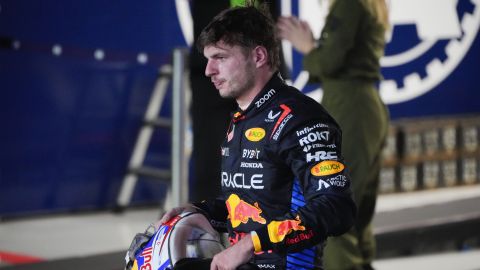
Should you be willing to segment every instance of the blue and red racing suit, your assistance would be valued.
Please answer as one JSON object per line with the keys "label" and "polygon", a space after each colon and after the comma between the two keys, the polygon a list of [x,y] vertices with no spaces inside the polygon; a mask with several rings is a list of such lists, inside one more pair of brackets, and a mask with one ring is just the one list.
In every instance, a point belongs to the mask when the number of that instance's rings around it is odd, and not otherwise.
{"label": "blue and red racing suit", "polygon": [[224,225],[228,230],[230,242],[233,244],[246,235],[252,238],[255,248],[253,262],[261,268],[278,269],[321,269],[321,264],[318,260],[323,244],[327,237],[339,235],[349,230],[355,218],[356,208],[351,196],[349,176],[341,154],[341,131],[338,125],[319,103],[306,96],[296,89],[285,84],[278,74],[275,74],[245,111],[239,111],[234,114],[224,142],[221,147],[222,163],[221,181],[222,196],[214,200],[204,201],[195,205],[205,211],[213,226],[220,230]]}

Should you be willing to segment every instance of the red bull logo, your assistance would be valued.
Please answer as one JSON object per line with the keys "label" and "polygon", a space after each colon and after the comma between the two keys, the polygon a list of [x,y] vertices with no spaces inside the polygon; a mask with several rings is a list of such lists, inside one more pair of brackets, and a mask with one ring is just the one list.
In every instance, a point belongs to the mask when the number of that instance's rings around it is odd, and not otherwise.
{"label": "red bull logo", "polygon": [[252,128],[248,129],[245,133],[246,138],[250,141],[256,142],[262,140],[265,136],[266,133],[264,129],[260,128],[256,127],[258,128]]}
{"label": "red bull logo", "polygon": [[286,239],[286,244],[289,245],[297,244],[303,241],[305,241],[311,239],[314,235],[314,234],[313,230],[309,230],[309,231],[304,233],[300,233],[297,235],[295,237]]}
{"label": "red bull logo", "polygon": [[250,219],[255,222],[261,223],[262,224],[266,224],[266,220],[261,215],[262,211],[259,207],[257,201],[252,205],[240,199],[238,195],[232,193],[227,200],[226,205],[229,213],[229,217],[232,227],[234,228],[238,227],[241,223],[246,224]]}
{"label": "red bull logo", "polygon": [[270,222],[267,226],[270,240],[273,243],[277,243],[283,241],[286,235],[290,234],[291,232],[298,231],[304,231],[305,227],[300,225],[301,221],[299,216],[297,215],[296,219],[291,220],[275,221]]}
{"label": "red bull logo", "polygon": [[139,269],[139,266],[137,260],[134,261],[134,266],[133,264],[132,270],[149,270],[153,269],[151,264],[152,258],[152,247],[147,247],[149,248],[144,249],[140,255],[141,258],[143,258],[143,262],[139,265],[141,265]]}

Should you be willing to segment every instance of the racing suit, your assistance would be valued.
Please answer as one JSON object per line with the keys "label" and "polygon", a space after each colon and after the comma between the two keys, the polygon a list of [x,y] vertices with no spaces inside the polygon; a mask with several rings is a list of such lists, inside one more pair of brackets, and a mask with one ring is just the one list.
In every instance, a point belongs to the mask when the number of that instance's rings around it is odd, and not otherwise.
{"label": "racing suit", "polygon": [[222,196],[214,200],[204,201],[195,205],[205,211],[213,227],[220,230],[225,226],[228,230],[230,242],[234,244],[243,237],[251,237],[255,248],[255,255],[251,261],[262,269],[322,269],[316,254],[321,254],[322,243],[328,236],[341,234],[349,230],[355,218],[356,208],[351,196],[349,176],[341,155],[341,130],[333,118],[324,110],[322,106],[296,89],[285,84],[278,74],[275,74],[252,102],[246,110],[235,112],[221,149],[222,161],[221,182]]}

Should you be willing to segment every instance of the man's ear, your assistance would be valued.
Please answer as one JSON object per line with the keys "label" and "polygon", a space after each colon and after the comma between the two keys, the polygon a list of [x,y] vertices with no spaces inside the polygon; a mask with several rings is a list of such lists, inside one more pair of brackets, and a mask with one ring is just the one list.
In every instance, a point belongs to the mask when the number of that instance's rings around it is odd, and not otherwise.
{"label": "man's ear", "polygon": [[257,68],[267,65],[268,61],[268,52],[266,48],[262,46],[258,46],[254,48],[253,53],[253,58]]}

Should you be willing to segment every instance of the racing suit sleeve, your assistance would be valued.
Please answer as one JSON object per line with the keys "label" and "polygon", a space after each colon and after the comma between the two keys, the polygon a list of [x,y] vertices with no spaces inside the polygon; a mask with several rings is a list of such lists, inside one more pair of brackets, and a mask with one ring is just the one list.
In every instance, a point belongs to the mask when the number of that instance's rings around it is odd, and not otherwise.
{"label": "racing suit sleeve", "polygon": [[206,218],[207,218],[214,229],[220,232],[227,232],[227,227],[226,222],[228,214],[227,207],[226,209],[225,200],[221,197],[217,197],[219,198],[209,200],[205,200],[201,202],[193,203],[193,205],[199,209]]}
{"label": "racing suit sleeve", "polygon": [[350,229],[353,224],[356,213],[356,207],[353,201],[350,188],[350,179],[345,165],[342,161],[341,152],[341,130],[333,124],[329,125],[319,124],[317,128],[308,133],[316,134],[315,144],[308,141],[306,137],[299,137],[297,132],[316,125],[316,123],[309,123],[305,125],[298,125],[285,135],[276,146],[278,161],[289,167],[298,181],[302,190],[305,204],[251,233],[252,240],[256,251],[273,250],[280,253],[289,252],[296,252],[315,245],[324,240],[329,236],[336,236],[344,233]]}

